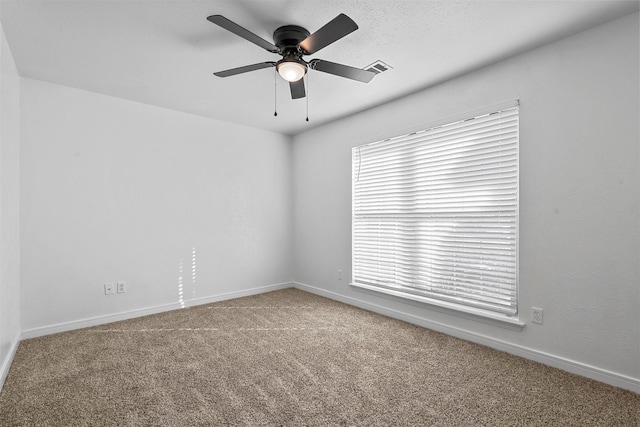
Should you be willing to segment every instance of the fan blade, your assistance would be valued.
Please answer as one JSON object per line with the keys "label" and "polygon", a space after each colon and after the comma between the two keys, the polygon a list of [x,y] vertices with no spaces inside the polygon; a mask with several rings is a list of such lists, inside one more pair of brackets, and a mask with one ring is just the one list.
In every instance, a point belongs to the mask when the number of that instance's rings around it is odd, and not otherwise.
{"label": "fan blade", "polygon": [[315,53],[330,44],[358,29],[357,24],[345,14],[340,14],[338,16],[301,42],[299,45],[307,55]]}
{"label": "fan blade", "polygon": [[257,45],[270,52],[277,53],[278,51],[276,46],[230,20],[221,15],[213,15],[206,18],[211,22]]}
{"label": "fan blade", "polygon": [[368,83],[375,76],[374,72],[369,71],[345,65],[318,59],[314,59],[309,64],[312,69],[323,72],[346,78],[359,81],[364,83]]}
{"label": "fan blade", "polygon": [[297,99],[304,98],[306,95],[304,82],[304,78],[301,79],[295,82],[290,82],[290,87],[292,99]]}
{"label": "fan blade", "polygon": [[227,77],[260,69],[272,67],[277,64],[274,62],[262,62],[264,63],[259,63],[240,67],[222,71],[213,73],[219,77]]}

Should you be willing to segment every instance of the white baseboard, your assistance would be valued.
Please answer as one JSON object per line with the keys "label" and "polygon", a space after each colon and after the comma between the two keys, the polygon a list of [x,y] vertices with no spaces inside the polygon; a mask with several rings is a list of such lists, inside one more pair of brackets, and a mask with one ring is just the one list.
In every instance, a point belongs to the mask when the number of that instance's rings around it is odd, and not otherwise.
{"label": "white baseboard", "polygon": [[293,287],[293,283],[281,283],[279,284],[270,285],[237,291],[230,292],[203,297],[185,300],[183,305],[178,302],[143,308],[128,311],[82,319],[35,328],[22,331],[21,339],[28,339],[63,332],[110,323],[139,317],[174,310],[195,306],[262,293]]}
{"label": "white baseboard", "polygon": [[384,315],[449,335],[515,355],[553,367],[640,394],[640,379],[627,376],[576,361],[496,339],[491,337],[405,313],[375,304],[365,302],[333,292],[294,281],[292,285],[298,289],[312,293]]}
{"label": "white baseboard", "polygon": [[15,338],[8,354],[2,362],[2,364],[0,367],[0,391],[2,390],[5,381],[14,358],[18,348],[20,341],[20,337],[18,334]]}

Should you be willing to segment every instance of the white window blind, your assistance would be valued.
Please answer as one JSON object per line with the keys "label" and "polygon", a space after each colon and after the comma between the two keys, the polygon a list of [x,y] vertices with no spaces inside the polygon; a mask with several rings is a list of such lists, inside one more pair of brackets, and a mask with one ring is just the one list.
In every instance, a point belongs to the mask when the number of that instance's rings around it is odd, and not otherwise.
{"label": "white window blind", "polygon": [[512,316],[517,315],[518,162],[519,110],[515,107],[391,139],[354,147],[352,151],[353,200],[353,285],[409,297],[418,296],[423,300],[467,311]]}

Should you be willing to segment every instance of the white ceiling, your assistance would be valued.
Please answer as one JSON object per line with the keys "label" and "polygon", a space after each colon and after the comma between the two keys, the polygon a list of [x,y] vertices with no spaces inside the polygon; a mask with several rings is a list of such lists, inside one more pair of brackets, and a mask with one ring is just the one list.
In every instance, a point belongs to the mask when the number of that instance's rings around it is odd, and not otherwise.
{"label": "white ceiling", "polygon": [[[489,64],[638,10],[639,1],[517,1],[285,0],[162,1],[140,0],[114,1],[0,0],[0,19],[19,71],[22,76],[291,135],[394,99]],[[309,74],[308,98],[292,101],[287,83],[278,78],[277,87],[273,68],[225,78],[214,77],[212,72],[265,61],[274,61],[280,58],[206,20],[208,15],[221,14],[270,42],[276,27],[289,24],[304,26],[312,33],[339,14],[344,12],[360,26],[358,30],[306,59],[319,58],[360,68],[380,59],[395,68],[365,84],[314,71]],[[278,117],[273,116],[276,87]],[[308,100],[310,123],[305,121]]]}

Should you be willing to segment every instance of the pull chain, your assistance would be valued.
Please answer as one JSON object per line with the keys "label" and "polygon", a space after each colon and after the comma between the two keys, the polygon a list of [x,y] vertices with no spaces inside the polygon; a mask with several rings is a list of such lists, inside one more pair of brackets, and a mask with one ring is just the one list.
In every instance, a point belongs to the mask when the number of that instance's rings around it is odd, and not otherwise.
{"label": "pull chain", "polygon": [[307,92],[306,101],[306,122],[309,122],[309,93],[310,95],[309,86],[309,74],[311,74],[307,72],[306,77]]}
{"label": "pull chain", "polygon": [[277,116],[277,74],[277,70],[275,67],[274,69],[274,116]]}

